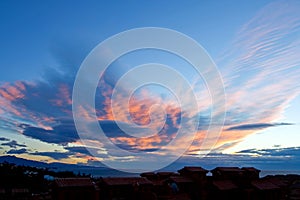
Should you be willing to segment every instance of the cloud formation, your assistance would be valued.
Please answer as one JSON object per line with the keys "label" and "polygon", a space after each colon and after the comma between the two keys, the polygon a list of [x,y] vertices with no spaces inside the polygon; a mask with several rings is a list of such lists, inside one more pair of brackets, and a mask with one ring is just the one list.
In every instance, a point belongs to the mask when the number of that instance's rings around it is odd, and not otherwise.
{"label": "cloud formation", "polygon": [[6,152],[8,154],[22,154],[27,153],[27,150],[24,148],[20,148],[22,149],[12,149]]}
{"label": "cloud formation", "polygon": [[254,124],[244,124],[236,126],[233,126],[225,130],[228,130],[226,131],[239,130],[258,130],[268,128],[270,127],[281,126],[294,125],[291,123],[258,123]]}
{"label": "cloud formation", "polygon": [[3,146],[7,146],[14,149],[18,147],[26,147],[26,145],[24,144],[19,144],[17,141],[13,140],[12,141],[0,144]]}
{"label": "cloud formation", "polygon": [[41,140],[42,141],[50,143],[63,144],[65,144],[79,140],[79,138],[73,121],[71,120],[58,120],[60,121],[55,122],[59,124],[55,125],[49,129],[49,128],[40,127],[36,127],[24,124],[19,125],[23,130],[23,134],[29,137]]}
{"label": "cloud formation", "polygon": [[[229,140],[237,141],[264,128],[271,127],[280,120],[284,119],[284,112],[294,98],[299,95],[300,87],[300,70],[299,66],[300,60],[300,40],[297,36],[300,31],[300,16],[298,10],[300,7],[299,2],[293,1],[286,3],[282,1],[275,1],[262,8],[256,15],[241,27],[232,43],[231,47],[224,51],[223,55],[218,59],[217,63],[221,70],[224,80],[227,99],[226,105],[227,109],[226,125],[225,130],[222,134],[223,141]],[[237,132],[243,130],[243,133]]]}
{"label": "cloud formation", "polygon": [[67,152],[33,152],[35,153],[30,153],[30,155],[33,155],[44,156],[52,158],[56,160],[59,160],[67,158],[72,154],[70,154]]}
{"label": "cloud formation", "polygon": [[[241,28],[230,46],[217,62],[224,78],[227,96],[227,116],[225,126],[214,150],[220,152],[236,144],[248,135],[266,128],[292,124],[288,123],[278,123],[290,102],[299,94],[300,80],[300,38],[296,36],[300,31],[300,17],[299,12],[300,6],[297,2],[289,4],[280,1],[271,3],[260,11]],[[167,144],[175,137],[180,125],[181,119],[191,119],[199,114],[200,124],[194,143],[186,154],[193,155],[199,155],[203,149],[210,148],[201,146],[204,138],[213,140],[214,138],[206,138],[206,131],[210,123],[208,111],[212,108],[208,92],[199,84],[200,80],[194,84],[196,96],[199,97],[199,113],[183,113],[179,105],[173,101],[145,90],[129,100],[120,95],[116,97],[117,101],[112,110],[111,97],[115,85],[118,79],[128,67],[116,62],[103,76],[98,85],[95,101],[97,118],[107,137],[120,148],[136,152],[140,151],[153,152]],[[74,125],[72,113],[72,103],[71,94],[77,68],[83,55],[66,55],[67,59],[61,58],[66,66],[59,71],[49,70],[43,80],[33,81],[19,81],[0,85],[0,122],[1,128],[15,131],[27,137],[44,142],[58,145],[64,148],[66,152],[30,152],[31,155],[50,157],[54,159],[66,159],[74,156],[91,159],[90,153],[83,147]],[[27,153],[24,148],[14,150],[27,145],[19,144],[14,140],[9,142],[1,136],[2,145],[11,148],[7,153],[14,154]],[[92,109],[83,105],[80,113],[83,118],[91,120]],[[140,138],[133,136],[145,131],[156,132],[150,137]],[[116,121],[122,123],[127,129],[131,129],[131,135],[127,134],[117,126]],[[95,145],[90,147],[96,150],[103,148],[100,141],[92,141]],[[161,127],[162,111],[165,111],[166,121]],[[111,149],[102,149],[102,158],[107,158],[104,152]],[[154,126],[146,127],[151,121]],[[221,126],[212,122],[212,126]],[[133,128],[138,124],[141,128]],[[179,149],[182,144],[177,144]],[[129,113],[124,112],[128,108]],[[67,64],[64,60],[69,60]],[[156,107],[152,105],[160,105]]]}
{"label": "cloud formation", "polygon": [[0,141],[9,141],[9,139],[2,137],[0,137]]}

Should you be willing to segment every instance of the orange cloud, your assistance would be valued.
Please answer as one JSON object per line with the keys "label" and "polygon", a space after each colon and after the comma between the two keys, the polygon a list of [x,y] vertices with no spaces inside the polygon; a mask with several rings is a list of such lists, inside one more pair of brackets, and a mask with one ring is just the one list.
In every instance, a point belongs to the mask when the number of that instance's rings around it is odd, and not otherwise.
{"label": "orange cloud", "polygon": [[51,99],[50,102],[51,102],[55,105],[60,107],[66,105],[72,105],[71,95],[70,92],[70,88],[65,84],[61,84],[58,89],[58,94],[55,96],[58,98],[54,99]]}
{"label": "orange cloud", "polygon": [[3,85],[0,89],[0,96],[1,96],[5,99],[9,101],[16,101],[14,100],[22,98],[24,97],[24,93],[23,92],[25,89],[25,87],[23,83],[18,81],[13,85],[7,83]]}

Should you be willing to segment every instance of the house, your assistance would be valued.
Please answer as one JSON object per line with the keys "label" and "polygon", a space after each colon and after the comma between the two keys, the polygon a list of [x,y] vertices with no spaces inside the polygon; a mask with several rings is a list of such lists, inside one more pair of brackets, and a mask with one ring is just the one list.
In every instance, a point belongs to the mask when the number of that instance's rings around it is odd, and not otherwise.
{"label": "house", "polygon": [[152,172],[146,172],[139,175],[142,177],[144,177],[151,181],[159,180],[158,179],[158,177],[156,173]]}
{"label": "house", "polygon": [[218,167],[212,170],[211,171],[213,178],[213,180],[238,180],[242,178],[244,178],[244,170],[241,169],[237,167]]}
{"label": "house", "polygon": [[186,166],[185,167],[179,170],[178,171],[180,175],[188,178],[192,180],[193,182],[193,184],[188,191],[190,195],[193,199],[207,199],[208,193],[207,187],[208,183],[207,173],[209,172],[208,170],[201,168],[203,167]]}
{"label": "house", "polygon": [[201,167],[193,167],[185,166],[185,167],[177,171],[181,174],[180,175],[188,177],[192,179],[196,182],[198,183],[202,183],[206,182],[206,175],[209,171],[204,169]]}
{"label": "house", "polygon": [[276,185],[266,180],[254,180],[256,181],[252,181],[251,184],[255,189],[256,191],[256,195],[255,199],[260,200],[279,200],[281,195],[280,194],[280,187],[276,186]]}
{"label": "house", "polygon": [[183,176],[171,176],[168,180],[168,182],[171,186],[174,182],[178,188],[177,194],[178,193],[189,193],[193,192],[190,190],[193,189],[193,188],[195,184],[193,180],[191,178]]}
{"label": "house", "polygon": [[60,200],[66,199],[79,200],[85,199],[88,200],[94,200],[99,199],[99,192],[96,185],[93,182],[90,178],[57,178],[54,180],[53,191],[53,199]]}
{"label": "house", "polygon": [[289,189],[290,189],[289,192],[288,197],[289,195],[290,200],[299,200],[300,198],[300,180],[297,181],[291,185]]}
{"label": "house", "polygon": [[158,180],[165,180],[172,176],[176,175],[176,173],[172,172],[158,172],[156,173],[157,175]]}
{"label": "house", "polygon": [[253,167],[243,167],[240,169],[244,171],[244,177],[249,180],[255,180],[259,179],[259,175],[261,171],[262,170],[259,170]]}
{"label": "house", "polygon": [[[140,174],[140,176],[145,178],[152,182],[153,187],[153,191],[159,196],[168,194],[169,192],[169,188],[167,184],[167,180],[170,175],[174,173],[172,173],[170,174],[169,172],[165,173],[160,173],[160,177],[159,175],[153,172],[148,172]],[[165,175],[167,176],[164,176]]]}
{"label": "house", "polygon": [[[213,197],[213,199],[217,198],[226,199],[239,199],[252,200],[256,199],[258,192],[256,188],[253,188],[252,181],[259,180],[259,176],[260,170],[252,167],[245,167],[241,168],[235,167],[218,167],[212,170],[211,169],[212,174],[212,178],[213,182],[212,181],[213,188],[210,193]],[[217,192],[217,194],[214,193]]]}
{"label": "house", "polygon": [[231,180],[213,180],[212,185],[212,187],[210,195],[210,199],[235,200],[244,199],[242,198],[241,197],[240,187]]}
{"label": "house", "polygon": [[264,180],[265,180],[279,187],[280,189],[280,199],[286,199],[289,194],[290,188],[291,183],[292,185],[293,179],[290,180],[289,176],[280,175],[272,176],[269,175],[261,179]]}
{"label": "house", "polygon": [[159,172],[155,173],[151,172],[149,173],[142,173],[141,176],[145,177],[152,182],[153,186],[153,192],[155,192],[157,196],[161,197],[162,198],[166,198],[166,194],[168,196],[171,192],[172,194],[169,184],[170,184],[169,179],[172,176],[178,176],[179,174],[172,172]]}
{"label": "house", "polygon": [[153,186],[152,182],[147,179],[143,177],[108,177],[104,178],[101,178],[99,185],[103,189],[100,196],[104,199],[140,199],[141,195],[142,196],[144,197],[141,199],[154,199],[156,198],[153,192],[152,193]]}

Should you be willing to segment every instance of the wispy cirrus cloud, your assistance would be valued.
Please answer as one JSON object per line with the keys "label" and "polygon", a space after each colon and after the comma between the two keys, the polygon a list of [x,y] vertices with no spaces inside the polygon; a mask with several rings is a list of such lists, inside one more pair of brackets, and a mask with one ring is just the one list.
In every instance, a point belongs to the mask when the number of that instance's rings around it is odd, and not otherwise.
{"label": "wispy cirrus cloud", "polygon": [[233,126],[225,130],[228,130],[226,131],[235,130],[258,130],[267,128],[272,127],[281,126],[294,125],[291,123],[258,123],[254,124],[244,124],[236,126]]}
{"label": "wispy cirrus cloud", "polygon": [[[299,66],[300,60],[300,40],[297,36],[300,32],[300,16],[298,11],[300,7],[299,2],[293,1],[287,3],[283,1],[275,1],[262,8],[254,17],[244,24],[235,36],[231,46],[221,57],[217,62],[222,72],[226,89],[227,103],[226,102],[227,111],[226,124],[225,129],[229,131],[252,130],[252,132],[235,133],[229,134],[225,132],[221,134],[230,140],[238,140],[243,138],[249,134],[252,134],[259,130],[273,126],[278,120],[282,120],[284,112],[292,100],[299,94],[300,88],[299,77],[300,79],[300,70]],[[239,133],[239,137],[235,136]]]}

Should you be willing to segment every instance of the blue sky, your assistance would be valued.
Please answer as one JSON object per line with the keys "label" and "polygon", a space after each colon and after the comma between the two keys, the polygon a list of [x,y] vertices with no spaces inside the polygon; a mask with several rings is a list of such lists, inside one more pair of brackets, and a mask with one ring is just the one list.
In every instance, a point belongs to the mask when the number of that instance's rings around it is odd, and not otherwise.
{"label": "blue sky", "polygon": [[[148,26],[155,26],[169,28],[181,31],[200,42],[209,51],[211,56],[215,57],[232,38],[242,23],[249,19],[254,13],[258,9],[265,4],[265,1],[247,2],[230,1],[225,3],[213,2],[197,3],[196,1],[192,1],[183,5],[179,2],[163,1],[165,2],[148,2],[138,3],[137,1],[121,2],[102,2],[92,1],[89,3],[79,1],[75,3],[70,1],[58,2],[45,1],[43,2],[37,1],[12,3],[4,0],[1,4],[1,30],[2,34],[1,43],[5,48],[2,53],[1,66],[9,66],[12,75],[1,75],[1,81],[12,81],[22,79],[33,79],[42,74],[47,67],[57,67],[62,64],[59,60],[59,51],[67,51],[63,48],[79,47],[84,48],[87,52],[100,42],[114,34],[133,28]],[[13,73],[20,70],[25,65],[27,70],[22,73]]]}
{"label": "blue sky", "polygon": [[[227,100],[227,115],[222,134],[215,148],[214,153],[226,156],[245,156],[242,164],[258,158],[261,149],[272,152],[276,149],[281,152],[288,152],[291,159],[295,156],[294,164],[298,162],[299,133],[299,120],[297,116],[300,111],[299,105],[300,51],[300,16],[298,12],[300,5],[298,1],[190,1],[185,3],[178,1],[148,1],[142,3],[138,1],[91,1],[87,3],[82,1],[38,1],[22,2],[0,1],[1,42],[0,77],[0,155],[10,155],[50,162],[55,161],[74,163],[90,163],[95,159],[87,152],[82,150],[82,144],[77,135],[72,118],[72,89],[76,72],[84,58],[98,43],[115,34],[129,29],[143,27],[160,27],[173,29],[189,36],[201,44],[216,63],[224,81]],[[151,61],[162,62],[178,68],[186,67],[184,63],[169,55],[160,55],[159,52],[145,51],[121,59],[112,68],[97,93],[98,115],[100,121],[111,135],[112,140],[122,147],[136,149],[142,141],[120,138],[120,131],[112,121],[106,101],[112,86],[112,76],[122,72],[117,69],[120,65],[131,66]],[[143,105],[147,108],[153,103],[161,102],[153,93],[150,99],[138,99],[132,103],[132,109],[141,109],[136,112],[136,120],[140,123],[147,121],[146,111],[137,105]],[[196,86],[200,104],[203,109],[203,119],[208,118],[210,106],[203,82]],[[200,142],[196,141],[187,154],[196,157],[201,153]],[[142,143],[149,149],[158,149],[156,137]],[[170,118],[176,119],[180,114],[177,107],[167,107]],[[100,160],[107,159],[107,149],[101,148]],[[178,126],[176,122],[170,120],[167,125],[174,129]],[[276,159],[286,159],[287,154],[283,153],[282,158],[276,154]],[[124,119],[118,119],[132,127],[130,123]],[[160,145],[170,140],[169,136]],[[201,140],[201,130],[197,139]]]}

